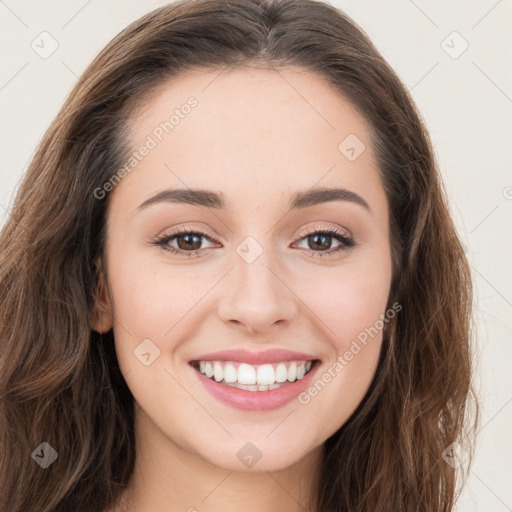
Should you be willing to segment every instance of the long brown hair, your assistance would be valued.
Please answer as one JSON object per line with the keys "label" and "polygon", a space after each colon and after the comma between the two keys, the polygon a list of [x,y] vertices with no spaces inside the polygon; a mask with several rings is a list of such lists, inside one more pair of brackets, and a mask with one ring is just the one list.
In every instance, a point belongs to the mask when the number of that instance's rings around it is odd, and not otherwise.
{"label": "long brown hair", "polygon": [[[102,255],[108,199],[99,200],[95,194],[125,162],[129,149],[123,134],[137,101],[157,86],[187,69],[222,69],[241,65],[298,66],[316,72],[353,103],[369,124],[383,184],[389,201],[393,275],[388,304],[400,303],[404,309],[386,326],[379,364],[370,389],[350,419],[325,442],[324,464],[318,477],[315,509],[321,512],[371,512],[451,511],[458,492],[456,471],[446,455],[455,442],[470,455],[478,408],[471,384],[471,284],[469,267],[448,210],[428,133],[406,88],[363,32],[351,19],[329,4],[313,0],[183,0],[152,11],[119,33],[86,69],[43,138],[20,187],[0,240],[0,509],[15,512],[101,511],[113,506],[128,483],[134,467],[133,397],[121,374],[116,360],[112,331],[101,335],[91,329],[98,283],[96,260]],[[35,450],[50,449],[45,442],[56,450],[57,458],[46,470],[36,463]],[[469,455],[459,469],[468,467]]]}

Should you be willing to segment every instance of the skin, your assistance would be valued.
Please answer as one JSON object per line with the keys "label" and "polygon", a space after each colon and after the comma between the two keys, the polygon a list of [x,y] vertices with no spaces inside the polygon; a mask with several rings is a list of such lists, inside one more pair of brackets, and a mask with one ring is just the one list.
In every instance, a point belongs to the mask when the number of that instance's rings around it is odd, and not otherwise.
{"label": "skin", "polygon": [[[143,145],[149,133],[192,95],[199,103],[111,192],[107,221],[103,290],[98,299],[99,316],[95,328],[102,333],[113,327],[119,366],[135,398],[137,458],[135,473],[124,498],[124,511],[138,511],[298,511],[312,495],[324,441],[346,422],[366,393],[376,368],[382,339],[380,332],[306,405],[293,400],[275,411],[242,411],[221,403],[205,391],[188,361],[204,353],[241,347],[256,352],[280,347],[313,355],[320,360],[315,380],[329,369],[364,329],[373,325],[385,311],[391,282],[391,257],[389,241],[387,199],[379,177],[367,126],[350,102],[318,76],[300,68],[243,68],[227,71],[192,70],[155,89],[131,119],[130,141],[134,150]],[[162,201],[138,211],[139,205],[159,191],[173,187],[202,189],[220,192],[229,205],[224,210]],[[288,201],[294,193],[320,187],[341,187],[357,193],[368,203],[370,210],[350,201],[338,200],[288,212]],[[179,226],[208,234],[213,240],[199,238],[200,256],[175,255],[149,242]],[[339,227],[357,243],[350,250],[318,255],[301,231]],[[367,147],[355,161],[349,161],[337,147],[350,134],[355,134]],[[147,367],[133,354],[137,346],[148,337],[160,349],[160,355]],[[250,234],[264,251],[253,263],[247,263],[235,250]],[[244,466],[236,454],[247,442],[253,443],[263,455],[251,469]],[[327,239],[324,254],[341,245],[334,237]],[[175,239],[168,245],[187,248],[183,238]]]}

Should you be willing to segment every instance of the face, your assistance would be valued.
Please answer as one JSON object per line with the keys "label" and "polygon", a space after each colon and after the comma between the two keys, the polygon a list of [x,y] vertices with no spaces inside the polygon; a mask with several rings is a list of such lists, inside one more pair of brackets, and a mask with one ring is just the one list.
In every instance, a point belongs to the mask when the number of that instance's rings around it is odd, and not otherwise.
{"label": "face", "polygon": [[109,197],[104,267],[106,272],[105,312],[97,324],[98,331],[113,327],[118,362],[136,403],[136,417],[152,444],[179,447],[184,453],[228,470],[279,470],[299,462],[341,427],[360,403],[374,376],[382,340],[382,328],[391,280],[391,261],[388,226],[388,207],[365,122],[348,101],[316,75],[299,68],[273,70],[191,71],[158,88],[131,119],[130,143],[135,153]]}

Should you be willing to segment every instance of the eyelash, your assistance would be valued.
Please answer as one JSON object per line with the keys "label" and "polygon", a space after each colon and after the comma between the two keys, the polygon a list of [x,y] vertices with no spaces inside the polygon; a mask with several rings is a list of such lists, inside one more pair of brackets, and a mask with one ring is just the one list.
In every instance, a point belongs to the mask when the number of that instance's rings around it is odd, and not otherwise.
{"label": "eyelash", "polygon": [[[315,251],[308,249],[301,249],[315,256],[322,257],[325,255],[331,255],[343,251],[348,251],[357,245],[353,239],[337,228],[319,228],[315,227],[312,231],[308,230],[299,233],[298,242],[309,236],[314,235],[322,235],[331,236],[341,243],[337,248],[324,251]],[[206,239],[210,242],[213,242],[212,238],[205,233],[187,228],[181,228],[169,233],[163,234],[155,239],[151,244],[173,254],[183,255],[190,257],[197,255],[206,249],[200,249],[193,251],[184,251],[167,245],[171,240],[181,235],[194,234]]]}

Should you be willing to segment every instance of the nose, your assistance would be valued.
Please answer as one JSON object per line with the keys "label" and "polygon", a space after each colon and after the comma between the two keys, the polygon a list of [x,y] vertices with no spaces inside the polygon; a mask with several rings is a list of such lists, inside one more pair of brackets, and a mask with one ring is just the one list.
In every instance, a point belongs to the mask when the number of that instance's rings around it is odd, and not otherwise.
{"label": "nose", "polygon": [[249,263],[235,253],[233,258],[234,267],[226,277],[222,297],[219,302],[218,313],[222,321],[248,334],[255,336],[274,335],[274,330],[279,324],[283,328],[295,318],[298,312],[298,299],[290,288],[284,273],[280,268],[275,258],[271,257],[269,250],[265,250],[255,261]]}

